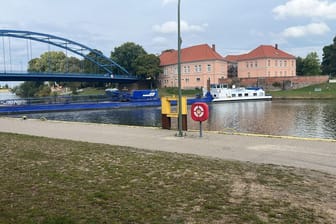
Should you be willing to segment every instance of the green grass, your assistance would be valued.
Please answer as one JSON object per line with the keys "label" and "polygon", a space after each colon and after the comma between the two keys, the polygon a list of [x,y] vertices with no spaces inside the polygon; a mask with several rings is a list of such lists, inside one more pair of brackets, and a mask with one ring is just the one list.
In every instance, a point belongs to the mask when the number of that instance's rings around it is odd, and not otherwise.
{"label": "green grass", "polygon": [[89,87],[91,88],[84,88],[83,91],[78,93],[78,95],[104,95],[105,93],[105,89],[99,88],[93,88]]}
{"label": "green grass", "polygon": [[336,180],[335,176],[319,172],[286,167],[210,159],[187,155],[146,151],[116,146],[44,138],[21,135],[0,133],[0,223],[33,224],[116,223],[259,223],[336,223]]}
{"label": "green grass", "polygon": [[[171,96],[173,95],[178,96],[178,88],[176,87],[170,87],[168,88],[160,88],[159,90],[159,94],[161,97],[164,96]],[[199,94],[200,95],[202,95],[202,93],[201,89],[188,89],[184,90],[180,90],[182,91],[182,95],[185,96],[190,97],[194,97]]]}
{"label": "green grass", "polygon": [[267,93],[270,94],[275,98],[302,99],[336,99],[336,84],[334,83],[325,83],[323,84],[313,85],[306,87],[298,89],[281,91],[271,91]]}

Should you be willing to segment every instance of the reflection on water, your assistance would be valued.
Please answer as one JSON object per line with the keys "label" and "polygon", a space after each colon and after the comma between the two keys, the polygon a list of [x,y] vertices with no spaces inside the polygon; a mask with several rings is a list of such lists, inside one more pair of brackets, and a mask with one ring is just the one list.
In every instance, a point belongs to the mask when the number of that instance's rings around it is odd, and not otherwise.
{"label": "reflection on water", "polygon": [[146,108],[125,108],[121,109],[101,110],[76,111],[64,112],[43,113],[29,114],[25,115],[29,118],[46,118],[50,120],[77,121],[83,122],[102,123],[107,123],[129,125],[145,126],[149,126],[156,127],[161,125],[161,108],[148,107]]}
{"label": "reflection on water", "polygon": [[[279,135],[285,135],[305,137],[331,138],[336,139],[336,100],[314,101],[281,101],[275,100],[273,101],[259,101],[243,102],[221,103],[214,103],[209,105],[210,113],[209,119],[203,123],[203,130],[220,131],[232,131],[252,133]],[[141,108],[88,111],[64,112],[32,114],[26,115],[27,117],[38,118],[44,117],[51,120],[81,121],[88,122],[121,124],[147,126],[161,126],[161,111],[159,107],[154,108]],[[199,123],[194,121],[188,115],[188,129],[199,130]],[[176,119],[173,119],[172,126],[175,129],[177,125]]]}

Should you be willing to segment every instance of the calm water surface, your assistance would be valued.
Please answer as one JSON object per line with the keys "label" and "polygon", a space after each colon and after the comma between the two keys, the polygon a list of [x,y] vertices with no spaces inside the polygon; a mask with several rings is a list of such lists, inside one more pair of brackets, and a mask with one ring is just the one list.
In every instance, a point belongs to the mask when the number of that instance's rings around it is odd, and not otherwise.
{"label": "calm water surface", "polygon": [[[214,103],[209,105],[210,115],[208,121],[203,122],[203,130],[239,132],[279,135],[322,138],[336,139],[336,100],[328,100],[314,101],[310,100],[304,101],[294,100],[275,100],[273,101],[258,101],[244,102],[222,103]],[[121,109],[90,111],[62,112],[50,113],[26,114],[28,118],[39,118],[43,117],[52,120],[77,121],[82,122],[107,123],[146,126],[161,126],[161,111],[160,107],[151,108]],[[194,121],[188,116],[188,128],[198,130],[199,128],[199,123]],[[177,123],[174,118],[172,128],[176,128]],[[15,115],[17,117],[23,115]]]}

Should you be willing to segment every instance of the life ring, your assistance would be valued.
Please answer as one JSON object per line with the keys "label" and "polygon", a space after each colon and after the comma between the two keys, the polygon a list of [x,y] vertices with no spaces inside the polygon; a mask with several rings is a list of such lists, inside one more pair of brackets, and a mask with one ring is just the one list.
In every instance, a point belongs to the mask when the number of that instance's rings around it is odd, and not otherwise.
{"label": "life ring", "polygon": [[194,108],[193,112],[194,114],[194,116],[200,118],[198,117],[203,117],[204,115],[204,108],[202,106],[198,105]]}

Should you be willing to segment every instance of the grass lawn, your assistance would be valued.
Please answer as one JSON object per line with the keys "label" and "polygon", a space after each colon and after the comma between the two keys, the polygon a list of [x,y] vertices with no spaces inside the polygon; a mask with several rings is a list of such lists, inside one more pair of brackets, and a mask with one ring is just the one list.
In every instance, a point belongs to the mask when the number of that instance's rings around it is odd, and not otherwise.
{"label": "grass lawn", "polygon": [[269,91],[268,94],[272,94],[273,98],[295,99],[336,99],[336,84],[334,83],[325,83],[323,84],[313,85],[306,87],[298,89],[293,90],[277,91]]}
{"label": "grass lawn", "polygon": [[22,135],[0,133],[0,223],[31,224],[36,223],[51,224],[96,223],[236,223],[336,223],[336,177],[325,173],[296,168],[210,159],[187,155],[146,151],[116,146],[52,139]]}
{"label": "grass lawn", "polygon": [[103,88],[94,88],[91,87],[83,89],[83,91],[78,93],[78,95],[104,95],[105,93],[105,89]]}
{"label": "grass lawn", "polygon": [[[176,87],[171,87],[167,88],[160,88],[159,90],[159,94],[161,97],[164,96],[170,96],[175,95],[177,98],[178,94],[178,88]],[[191,97],[195,97],[197,95],[201,95],[203,94],[201,89],[187,89],[185,90],[181,90],[183,96]]]}

